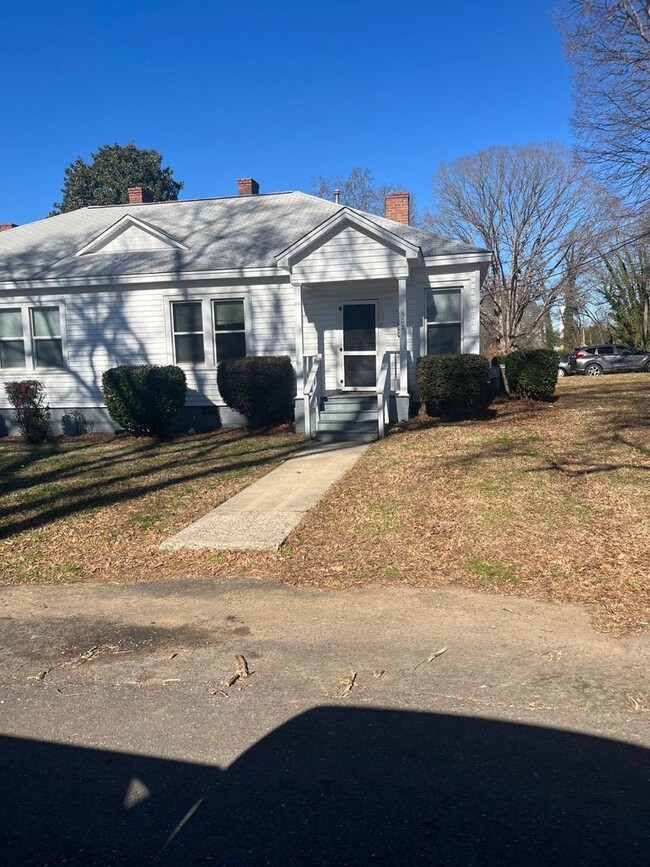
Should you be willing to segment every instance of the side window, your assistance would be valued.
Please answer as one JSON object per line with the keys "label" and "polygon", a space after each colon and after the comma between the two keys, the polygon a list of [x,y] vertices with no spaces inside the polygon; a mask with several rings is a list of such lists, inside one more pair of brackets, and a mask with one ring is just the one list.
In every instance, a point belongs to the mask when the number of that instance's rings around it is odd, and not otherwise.
{"label": "side window", "polygon": [[213,302],[216,352],[217,363],[231,358],[246,357],[246,343],[244,305],[244,300],[216,300]]}
{"label": "side window", "polygon": [[597,349],[598,355],[613,355],[614,351],[613,347],[608,345],[603,346],[599,346]]}
{"label": "side window", "polygon": [[174,355],[176,363],[205,363],[205,354],[202,311],[202,301],[192,301],[190,302],[172,302],[172,322],[174,346]]}
{"label": "side window", "polygon": [[457,354],[461,352],[461,289],[456,287],[449,289],[428,291],[427,296],[426,328],[427,338],[427,354]]}
{"label": "side window", "polygon": [[25,356],[25,344],[23,330],[22,312],[21,308],[5,308],[0,310],[0,368],[24,368],[26,363]]}
{"label": "side window", "polygon": [[31,322],[34,353],[34,363],[36,367],[55,368],[63,368],[63,348],[60,311],[58,305],[48,307],[37,307],[31,308]]}

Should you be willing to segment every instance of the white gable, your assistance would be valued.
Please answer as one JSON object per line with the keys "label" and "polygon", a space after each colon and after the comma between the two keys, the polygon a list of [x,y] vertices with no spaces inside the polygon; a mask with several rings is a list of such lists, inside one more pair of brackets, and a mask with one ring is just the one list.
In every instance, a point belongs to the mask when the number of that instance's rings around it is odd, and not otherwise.
{"label": "white gable", "polygon": [[347,224],[326,240],[319,239],[318,245],[306,251],[292,265],[292,278],[306,282],[323,282],[374,278],[407,277],[409,271],[408,262],[403,251],[399,250],[391,243],[373,236],[352,225]]}
{"label": "white gable", "polygon": [[129,215],[126,215],[116,223],[103,232],[83,248],[77,252],[77,256],[92,254],[102,254],[177,249],[187,249],[186,246],[156,227]]}

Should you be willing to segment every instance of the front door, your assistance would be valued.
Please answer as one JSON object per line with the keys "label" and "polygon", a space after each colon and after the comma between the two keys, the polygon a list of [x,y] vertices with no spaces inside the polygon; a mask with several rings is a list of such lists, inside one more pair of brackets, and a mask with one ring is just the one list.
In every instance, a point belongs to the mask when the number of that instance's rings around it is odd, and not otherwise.
{"label": "front door", "polygon": [[377,306],[375,301],[365,301],[361,302],[346,302],[341,305],[342,326],[341,331],[341,344],[339,351],[341,362],[339,381],[342,388],[348,390],[367,390],[376,388],[377,376]]}

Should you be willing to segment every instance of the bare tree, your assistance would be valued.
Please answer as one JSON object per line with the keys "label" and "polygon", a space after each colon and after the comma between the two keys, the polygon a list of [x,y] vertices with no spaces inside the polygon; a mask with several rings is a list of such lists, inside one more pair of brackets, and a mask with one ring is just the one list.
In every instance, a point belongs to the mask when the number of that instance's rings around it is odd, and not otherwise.
{"label": "bare tree", "polygon": [[[313,194],[326,199],[333,199],[335,190],[339,191],[341,204],[372,214],[384,215],[384,199],[387,194],[392,192],[405,191],[402,186],[391,186],[377,183],[371,171],[367,168],[355,166],[347,176],[312,176],[311,181],[311,189]],[[414,195],[410,194],[410,224],[416,224],[416,207]]]}
{"label": "bare tree", "polygon": [[434,179],[433,189],[437,210],[425,221],[434,231],[489,248],[493,254],[493,267],[485,282],[481,306],[481,320],[486,331],[504,353],[519,348],[529,342],[542,320],[560,302],[566,285],[575,279],[575,272],[590,242],[598,209],[598,200],[587,178],[566,149],[555,143],[522,146],[495,147],[441,166]]}
{"label": "bare tree", "polygon": [[559,18],[568,58],[573,68],[575,97],[574,126],[578,136],[578,149],[581,155],[598,170],[601,178],[636,205],[648,205],[650,201],[650,3],[646,0],[567,0]]}

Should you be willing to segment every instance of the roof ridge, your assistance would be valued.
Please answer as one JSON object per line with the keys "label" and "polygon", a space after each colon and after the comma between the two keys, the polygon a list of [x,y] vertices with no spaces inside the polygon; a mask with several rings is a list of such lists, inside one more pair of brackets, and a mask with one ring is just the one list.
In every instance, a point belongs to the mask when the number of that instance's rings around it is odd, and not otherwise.
{"label": "roof ridge", "polygon": [[[220,201],[229,199],[244,200],[253,200],[261,198],[294,194],[301,191],[288,190],[263,193],[259,193],[251,196],[235,194],[224,196],[201,197],[189,199],[163,200],[148,202],[131,203],[127,202],[123,203],[102,205],[90,205],[74,210],[94,210],[114,208],[150,206],[153,205],[161,205],[184,204],[198,202]],[[53,215],[60,216],[63,214]]]}

